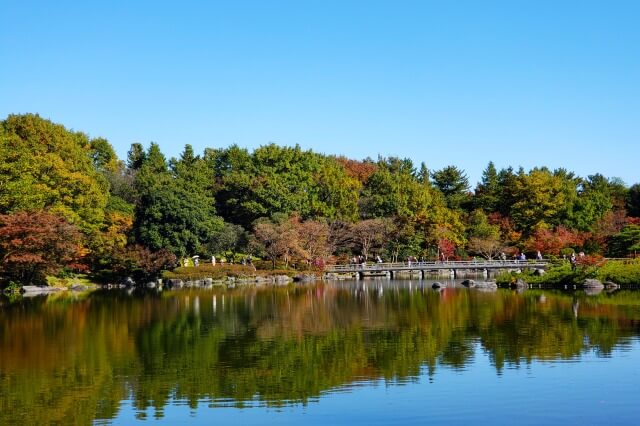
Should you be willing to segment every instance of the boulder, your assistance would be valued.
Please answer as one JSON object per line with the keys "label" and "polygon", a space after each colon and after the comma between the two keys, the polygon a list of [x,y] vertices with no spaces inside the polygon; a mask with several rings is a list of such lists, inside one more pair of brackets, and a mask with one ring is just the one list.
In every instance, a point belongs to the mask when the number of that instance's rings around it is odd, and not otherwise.
{"label": "boulder", "polygon": [[513,283],[509,286],[513,289],[525,289],[529,288],[529,284],[523,280],[519,278]]}
{"label": "boulder", "polygon": [[59,292],[68,289],[66,288],[55,287],[41,286],[22,286],[22,290],[25,296],[43,294],[47,294]]}
{"label": "boulder", "polygon": [[621,287],[617,284],[613,282],[609,281],[605,281],[603,284],[607,290],[615,290],[620,288]]}
{"label": "boulder", "polygon": [[154,282],[147,282],[146,284],[146,288],[151,289],[157,288],[156,287],[156,283]]}
{"label": "boulder", "polygon": [[298,274],[294,279],[294,281],[305,282],[312,282],[317,280],[317,277],[313,274]]}
{"label": "boulder", "polygon": [[274,282],[278,284],[285,284],[290,282],[294,280],[290,277],[286,275],[276,275],[274,278]]}
{"label": "boulder", "polygon": [[446,284],[444,284],[439,282],[435,282],[432,284],[432,288],[437,289],[442,288],[446,288]]}
{"label": "boulder", "polygon": [[475,287],[476,283],[474,280],[467,279],[467,280],[462,281],[462,283],[461,284],[466,287],[471,288]]}
{"label": "boulder", "polygon": [[533,273],[533,275],[538,276],[542,276],[547,272],[543,269],[535,269]]}
{"label": "boulder", "polygon": [[171,279],[167,281],[167,283],[168,287],[173,289],[174,288],[179,288],[177,289],[184,287],[184,283],[182,280],[178,279]]}
{"label": "boulder", "polygon": [[70,289],[73,291],[77,292],[81,292],[86,291],[89,289],[87,286],[79,284],[74,284]]}
{"label": "boulder", "polygon": [[136,283],[135,282],[131,277],[127,277],[123,280],[123,284],[127,287],[131,287],[135,286]]}
{"label": "boulder", "polygon": [[492,281],[476,281],[475,284],[474,288],[486,290],[495,290],[498,288],[496,282]]}

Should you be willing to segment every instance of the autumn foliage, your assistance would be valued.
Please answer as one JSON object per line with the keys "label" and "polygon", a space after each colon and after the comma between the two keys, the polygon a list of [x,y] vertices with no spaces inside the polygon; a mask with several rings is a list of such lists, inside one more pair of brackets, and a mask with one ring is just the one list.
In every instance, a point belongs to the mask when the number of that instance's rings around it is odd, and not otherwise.
{"label": "autumn foliage", "polygon": [[540,229],[536,230],[530,239],[526,241],[525,247],[529,251],[534,252],[539,251],[546,254],[553,255],[560,255],[562,249],[580,247],[584,242],[584,236],[568,229],[563,226],[559,226],[554,229]]}
{"label": "autumn foliage", "polygon": [[188,143],[178,158],[166,158],[157,144],[132,144],[125,162],[119,159],[108,141],[71,130],[33,114],[11,115],[0,122],[0,247],[0,281],[16,280],[22,283],[42,281],[45,275],[86,268],[97,277],[118,279],[127,275],[154,275],[175,263],[175,257],[232,259],[252,255],[256,265],[259,257],[275,266],[317,266],[355,258],[395,260],[411,257],[453,259],[476,255],[491,259],[501,254],[513,255],[523,252],[553,257],[571,252],[618,257],[638,256],[639,251],[640,187],[597,174],[581,178],[568,170],[537,167],[530,170],[508,168],[498,169],[490,161],[474,191],[464,171],[452,165],[433,171],[409,158],[379,156],[376,160],[338,157],[269,143],[252,151],[233,145],[226,148],[207,148],[199,155]]}
{"label": "autumn foliage", "polygon": [[23,212],[4,215],[0,215],[0,268],[3,275],[14,278],[26,283],[43,281],[47,274],[57,274],[65,267],[81,270],[85,268],[81,262],[84,252],[82,244],[82,236],[77,227],[69,223],[64,219],[54,214],[45,211]]}

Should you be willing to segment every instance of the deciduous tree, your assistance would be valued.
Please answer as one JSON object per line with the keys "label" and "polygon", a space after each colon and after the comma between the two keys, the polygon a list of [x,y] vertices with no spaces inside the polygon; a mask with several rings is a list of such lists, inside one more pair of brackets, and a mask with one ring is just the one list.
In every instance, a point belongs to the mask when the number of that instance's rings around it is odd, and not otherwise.
{"label": "deciduous tree", "polygon": [[47,275],[56,275],[65,267],[84,269],[80,263],[82,255],[86,253],[82,245],[82,236],[78,228],[59,216],[42,210],[27,212],[17,212],[5,215],[0,215],[0,266],[4,275],[13,278],[25,284],[33,282],[42,283]]}

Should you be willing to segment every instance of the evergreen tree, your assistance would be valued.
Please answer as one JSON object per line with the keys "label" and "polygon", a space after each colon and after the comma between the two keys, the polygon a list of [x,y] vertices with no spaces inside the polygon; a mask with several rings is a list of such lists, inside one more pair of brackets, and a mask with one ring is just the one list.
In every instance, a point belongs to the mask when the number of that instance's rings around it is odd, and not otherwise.
{"label": "evergreen tree", "polygon": [[204,169],[202,160],[193,156],[190,147],[186,148],[180,160],[172,160],[172,171],[168,168],[167,163],[157,144],[152,143],[147,152],[136,176],[136,190],[141,195],[136,206],[134,227],[137,240],[153,250],[168,249],[179,257],[200,252],[203,246],[209,242],[216,231],[222,228],[222,220],[215,213],[215,201],[208,190],[198,184],[206,180],[202,175]]}
{"label": "evergreen tree", "polygon": [[475,206],[482,209],[486,212],[493,212],[498,210],[501,190],[498,173],[493,162],[489,162],[482,174],[481,181],[477,186],[475,192]]}
{"label": "evergreen tree", "polygon": [[470,200],[469,189],[470,188],[468,178],[463,171],[454,166],[448,166],[442,169],[432,172],[432,179],[435,186],[444,196],[449,208],[454,209],[460,209],[465,208]]}
{"label": "evergreen tree", "polygon": [[629,189],[626,204],[627,211],[629,216],[634,217],[640,217],[640,184],[633,184]]}

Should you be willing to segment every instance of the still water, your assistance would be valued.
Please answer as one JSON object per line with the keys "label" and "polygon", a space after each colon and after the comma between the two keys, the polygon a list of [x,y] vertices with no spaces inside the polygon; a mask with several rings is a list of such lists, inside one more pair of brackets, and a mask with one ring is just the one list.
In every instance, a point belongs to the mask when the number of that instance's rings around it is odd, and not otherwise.
{"label": "still water", "polygon": [[363,281],[299,286],[140,293],[101,291],[81,296],[58,295],[13,301],[2,299],[0,309],[0,424],[236,424],[470,424],[638,424],[640,412],[640,292],[591,295],[543,290],[485,292],[460,288],[433,290],[428,281]]}

